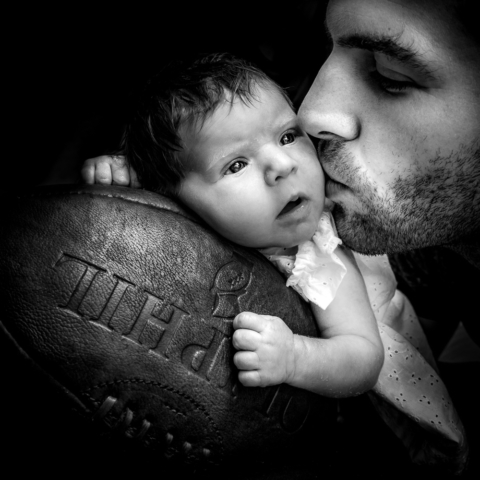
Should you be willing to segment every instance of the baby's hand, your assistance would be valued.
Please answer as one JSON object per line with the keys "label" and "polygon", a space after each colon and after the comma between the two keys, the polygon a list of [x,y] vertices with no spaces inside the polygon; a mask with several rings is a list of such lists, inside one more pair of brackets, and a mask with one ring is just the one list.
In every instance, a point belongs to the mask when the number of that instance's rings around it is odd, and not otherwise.
{"label": "baby's hand", "polygon": [[90,184],[116,185],[129,186],[133,188],[140,188],[136,173],[133,169],[128,167],[127,163],[124,156],[116,156],[104,155],[97,157],[88,159],[84,163],[81,170],[81,176],[85,183]]}
{"label": "baby's hand", "polygon": [[274,385],[286,382],[293,378],[295,371],[294,334],[290,329],[280,318],[266,315],[260,315],[250,312],[243,312],[236,316],[233,322],[233,326],[235,330],[233,337],[233,345],[238,351],[234,356],[234,362],[239,370],[239,381],[244,385],[249,387]]}

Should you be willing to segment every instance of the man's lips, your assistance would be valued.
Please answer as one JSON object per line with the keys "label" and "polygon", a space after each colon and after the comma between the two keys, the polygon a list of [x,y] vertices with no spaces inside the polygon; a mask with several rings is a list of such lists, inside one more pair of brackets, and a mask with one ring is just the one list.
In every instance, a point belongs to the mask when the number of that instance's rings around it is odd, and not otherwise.
{"label": "man's lips", "polygon": [[319,158],[320,159],[321,159],[324,153],[326,146],[327,142],[325,140],[319,139],[317,145],[317,154]]}
{"label": "man's lips", "polygon": [[348,188],[343,184],[335,181],[330,178],[328,178],[325,184],[325,188],[326,196],[333,200],[336,195],[342,192],[345,192]]}
{"label": "man's lips", "polygon": [[319,139],[317,146],[317,152],[324,172],[325,180],[325,188],[326,194],[328,198],[351,189],[347,185],[336,179],[334,173],[329,172],[329,169],[335,169],[335,165],[347,155],[343,148],[344,146],[341,142],[330,139],[331,140],[323,139]]}
{"label": "man's lips", "polygon": [[341,182],[335,179],[334,177],[330,176],[329,172],[324,168],[323,168],[325,180],[325,184],[328,185],[328,184],[332,184],[343,187],[343,188],[347,188],[347,186]]}

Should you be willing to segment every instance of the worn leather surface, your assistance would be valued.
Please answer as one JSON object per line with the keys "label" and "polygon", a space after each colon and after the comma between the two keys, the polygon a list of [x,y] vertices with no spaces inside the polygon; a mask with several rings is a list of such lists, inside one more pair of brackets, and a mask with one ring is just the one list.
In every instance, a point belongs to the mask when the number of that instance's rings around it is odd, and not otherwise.
{"label": "worn leather surface", "polygon": [[109,438],[139,446],[158,462],[178,462],[184,464],[221,465],[235,457],[264,459],[283,450],[293,456],[310,449],[312,437],[317,440],[316,450],[327,437],[335,418],[333,401],[285,385],[267,388],[246,388],[237,383],[231,343],[232,321],[237,313],[245,310],[280,316],[295,332],[312,336],[317,334],[314,320],[308,307],[293,290],[286,288],[284,279],[259,253],[227,242],[171,200],[145,191],[116,187],[58,185],[19,194],[3,207],[0,270],[1,333],[45,378],[45,383],[53,386],[71,408],[98,427]]}

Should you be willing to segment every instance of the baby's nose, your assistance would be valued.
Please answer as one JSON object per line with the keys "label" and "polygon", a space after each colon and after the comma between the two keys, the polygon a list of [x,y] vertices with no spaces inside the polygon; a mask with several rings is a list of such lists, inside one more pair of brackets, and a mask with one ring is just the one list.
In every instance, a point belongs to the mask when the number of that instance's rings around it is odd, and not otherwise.
{"label": "baby's nose", "polygon": [[297,167],[297,163],[293,159],[286,155],[278,155],[268,163],[265,173],[265,180],[268,185],[272,186],[277,184],[281,180],[288,177],[291,174],[296,171]]}

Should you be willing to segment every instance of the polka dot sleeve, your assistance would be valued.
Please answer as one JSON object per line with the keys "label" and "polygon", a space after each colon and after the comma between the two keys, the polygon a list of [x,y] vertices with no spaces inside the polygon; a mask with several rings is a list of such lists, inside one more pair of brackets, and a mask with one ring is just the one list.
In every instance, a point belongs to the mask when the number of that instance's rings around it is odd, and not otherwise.
{"label": "polka dot sleeve", "polygon": [[355,254],[356,260],[364,279],[371,304],[375,314],[385,353],[385,360],[377,382],[369,396],[381,417],[405,445],[413,462],[425,465],[442,465],[453,473],[459,473],[465,467],[468,451],[464,428],[453,405],[446,387],[437,372],[435,361],[415,311],[406,297],[396,289],[396,282],[386,256],[370,257]]}

